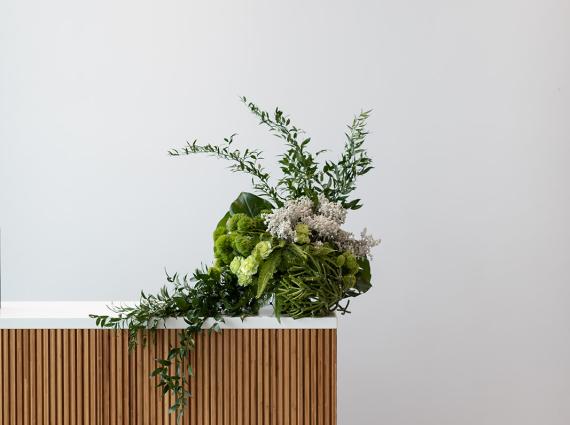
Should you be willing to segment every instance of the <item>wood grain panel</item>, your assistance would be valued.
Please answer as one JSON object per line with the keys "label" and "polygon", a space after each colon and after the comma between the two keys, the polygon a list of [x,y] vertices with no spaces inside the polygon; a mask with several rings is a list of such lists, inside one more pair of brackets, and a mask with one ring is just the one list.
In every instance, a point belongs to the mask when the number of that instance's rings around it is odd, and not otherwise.
{"label": "wood grain panel", "polygon": [[[163,398],[156,378],[149,378],[157,357],[164,357],[179,338],[177,330],[160,330],[147,338],[147,345],[128,352],[128,331],[56,329],[44,330],[0,330],[0,422],[4,424],[27,425],[175,425],[176,417],[168,414],[168,407],[174,402],[170,396]],[[336,330],[246,329],[228,329],[218,333],[202,333],[196,339],[196,348],[183,368],[191,367],[195,374],[191,382],[191,398],[181,423],[189,425],[336,425]]]}

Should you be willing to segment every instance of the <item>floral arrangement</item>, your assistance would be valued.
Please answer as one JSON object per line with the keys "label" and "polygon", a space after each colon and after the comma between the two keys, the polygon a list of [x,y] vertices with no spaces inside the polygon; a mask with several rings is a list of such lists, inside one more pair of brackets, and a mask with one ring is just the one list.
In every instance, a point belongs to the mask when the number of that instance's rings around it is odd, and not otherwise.
{"label": "floral arrangement", "polygon": [[98,325],[107,328],[128,328],[130,348],[140,342],[139,335],[143,335],[142,342],[169,317],[183,317],[188,326],[180,331],[178,346],[171,348],[166,359],[157,359],[157,367],[151,374],[159,377],[159,384],[165,393],[172,391],[176,400],[170,410],[181,416],[190,396],[188,389],[192,371],[185,362],[194,346],[194,335],[201,330],[207,318],[214,318],[212,329],[217,331],[224,316],[249,316],[257,314],[261,306],[271,302],[277,318],[286,315],[294,318],[326,316],[335,311],[348,312],[349,299],[366,292],[371,288],[370,251],[379,242],[363,230],[359,238],[342,228],[348,211],[361,208],[361,199],[351,199],[358,178],[372,170],[372,162],[363,146],[367,132],[365,128],[370,111],[362,112],[349,124],[343,152],[338,161],[318,163],[323,150],[313,153],[309,150],[311,141],[278,107],[271,115],[243,97],[242,101],[268,130],[283,141],[286,151],[277,159],[282,174],[273,185],[262,164],[262,152],[258,150],[241,150],[234,148],[234,134],[220,145],[189,143],[182,148],[168,151],[171,156],[205,154],[229,161],[231,171],[250,174],[255,194],[246,192],[240,194],[217,224],[213,233],[215,263],[197,270],[191,276],[167,275],[168,284],[157,295],[141,293],[140,302],[134,306],[122,305],[109,306],[113,315],[92,315]]}

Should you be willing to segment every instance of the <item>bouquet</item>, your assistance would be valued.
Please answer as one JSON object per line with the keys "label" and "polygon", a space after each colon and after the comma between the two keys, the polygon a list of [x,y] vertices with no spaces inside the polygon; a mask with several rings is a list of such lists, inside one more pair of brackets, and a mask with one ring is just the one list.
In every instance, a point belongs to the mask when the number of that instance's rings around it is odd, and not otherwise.
{"label": "bouquet", "polygon": [[272,134],[282,140],[285,150],[278,160],[281,176],[273,183],[270,175],[262,165],[262,151],[234,148],[234,134],[219,145],[203,144],[194,141],[181,148],[168,151],[171,156],[205,154],[229,161],[230,171],[250,174],[254,193],[242,192],[215,226],[213,233],[214,264],[196,270],[191,276],[167,275],[168,284],[156,294],[141,293],[140,302],[133,306],[121,305],[109,307],[114,315],[91,315],[99,326],[116,329],[125,328],[129,329],[129,346],[133,349],[142,333],[144,344],[148,333],[157,329],[167,317],[183,317],[188,326],[179,333],[179,345],[172,348],[166,359],[159,359],[151,376],[157,376],[164,393],[171,391],[176,396],[171,410],[181,416],[190,396],[188,391],[192,370],[183,366],[194,346],[194,335],[201,331],[206,318],[214,318],[212,330],[218,330],[224,315],[245,317],[257,314],[261,306],[271,303],[278,319],[284,315],[295,318],[327,316],[335,311],[347,313],[350,299],[368,291],[371,287],[370,250],[380,242],[363,230],[359,237],[342,228],[348,211],[361,208],[361,200],[351,198],[358,178],[372,170],[372,162],[363,146],[367,133],[365,125],[371,111],[362,111],[348,126],[343,152],[337,161],[318,161],[324,151],[310,152],[311,140],[278,108],[270,114],[242,96],[242,102]]}

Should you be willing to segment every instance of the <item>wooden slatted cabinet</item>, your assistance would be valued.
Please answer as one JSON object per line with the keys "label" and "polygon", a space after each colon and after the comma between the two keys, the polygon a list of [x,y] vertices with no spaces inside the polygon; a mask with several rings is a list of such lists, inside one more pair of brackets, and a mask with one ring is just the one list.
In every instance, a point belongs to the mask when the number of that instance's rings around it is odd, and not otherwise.
{"label": "wooden slatted cabinet", "polygon": [[[167,397],[163,399],[154,379],[149,378],[157,356],[165,356],[170,346],[176,342],[178,330],[174,329],[159,330],[154,341],[129,353],[127,346],[127,331],[87,329],[0,329],[0,420],[3,425],[25,425],[38,424],[71,425],[176,424],[176,418],[167,412],[172,400]],[[182,424],[205,425],[336,425],[336,329],[225,329],[218,333],[203,333],[198,336],[196,350],[188,360],[196,374],[191,383],[192,397],[183,419]]]}

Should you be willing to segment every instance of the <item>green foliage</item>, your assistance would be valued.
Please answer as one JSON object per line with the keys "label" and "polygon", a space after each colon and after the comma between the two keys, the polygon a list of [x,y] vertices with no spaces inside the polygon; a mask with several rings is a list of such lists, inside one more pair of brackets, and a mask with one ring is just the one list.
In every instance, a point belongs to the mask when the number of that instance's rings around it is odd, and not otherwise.
{"label": "green foliage", "polygon": [[157,359],[157,367],[150,375],[159,377],[159,385],[164,393],[172,392],[174,396],[174,403],[170,408],[172,412],[177,412],[179,420],[188,402],[189,392],[189,380],[193,373],[188,364],[188,357],[195,344],[195,334],[201,331],[206,318],[214,318],[213,330],[219,329],[219,322],[223,320],[222,316],[242,316],[257,315],[260,306],[266,299],[257,299],[254,288],[237,286],[236,277],[226,269],[217,272],[209,270],[196,270],[191,279],[186,276],[181,278],[176,274],[167,278],[173,287],[172,291],[165,286],[155,296],[142,293],[138,304],[132,306],[122,305],[109,307],[116,315],[91,315],[95,320],[97,325],[106,328],[116,329],[127,328],[129,332],[129,349],[134,349],[139,342],[146,343],[149,336],[160,327],[165,319],[173,317],[183,317],[188,326],[179,332],[179,345],[171,347],[166,358]]}
{"label": "green foliage", "polygon": [[280,193],[284,191],[286,199],[294,199],[303,196],[307,196],[316,199],[317,189],[315,185],[319,171],[317,156],[323,151],[312,154],[308,149],[311,139],[303,136],[304,132],[292,124],[290,119],[280,110],[276,108],[273,114],[263,111],[255,104],[242,97],[242,102],[247,105],[250,111],[259,118],[261,124],[266,125],[271,133],[283,140],[287,149],[278,162],[283,175],[278,181],[276,191]]}
{"label": "green foliage", "polygon": [[372,160],[368,157],[363,145],[367,134],[366,123],[371,111],[362,111],[348,127],[344,150],[338,162],[326,161],[322,169],[318,161],[318,156],[325,151],[310,152],[308,148],[311,141],[311,137],[304,137],[304,131],[292,124],[290,119],[283,111],[278,108],[271,114],[261,109],[255,104],[242,97],[242,102],[247,105],[251,112],[259,118],[261,124],[266,125],[271,133],[283,140],[287,149],[278,161],[283,175],[278,181],[274,191],[285,199],[294,199],[305,196],[317,201],[318,194],[322,194],[329,200],[341,203],[344,208],[351,209],[357,209],[362,206],[359,199],[350,200],[349,196],[356,187],[356,178],[369,172],[372,168]]}
{"label": "green foliage", "polygon": [[[265,226],[263,220],[259,215],[264,210],[272,208],[270,203],[254,194],[243,192],[238,197],[230,206],[229,212],[220,220],[214,232],[214,254],[216,259],[221,265],[229,266],[236,257],[248,257],[253,251],[263,237],[270,238],[265,232]],[[244,284],[244,280],[240,283]]]}
{"label": "green foliage", "polygon": [[275,289],[275,305],[277,311],[295,318],[325,316],[336,310],[347,313],[348,302],[345,306],[340,304],[343,299],[359,295],[360,291],[356,288],[357,276],[360,271],[358,264],[356,269],[352,268],[354,256],[349,253],[341,253],[329,246],[316,247],[311,245],[302,245],[290,244],[285,247],[283,257],[287,263],[285,268],[279,276]]}
{"label": "green foliage", "polygon": [[233,216],[240,213],[246,215],[250,217],[257,217],[261,212],[265,210],[269,210],[273,209],[273,205],[269,202],[262,198],[253,194],[246,192],[242,192],[235,201],[234,200],[230,206],[229,213]]}
{"label": "green foliage", "polygon": [[235,134],[224,139],[224,143],[220,146],[210,144],[202,145],[198,145],[196,140],[179,149],[171,149],[168,153],[172,156],[188,155],[192,154],[203,153],[219,158],[227,160],[231,162],[229,169],[234,172],[241,172],[246,173],[252,176],[252,184],[255,190],[273,200],[278,205],[282,204],[282,200],[280,196],[276,191],[269,183],[270,176],[264,169],[258,160],[262,159],[261,151],[245,149],[243,152],[237,149],[233,150],[231,148]]}
{"label": "green foliage", "polygon": [[349,200],[349,196],[356,188],[356,183],[357,177],[364,175],[374,168],[372,166],[372,161],[367,155],[366,151],[363,147],[365,138],[368,133],[365,128],[371,111],[363,111],[355,118],[345,134],[346,138],[345,147],[340,159],[337,163],[327,161],[323,168],[323,172],[319,177],[322,183],[322,192],[325,197],[331,201],[340,202],[344,208],[351,209],[359,209],[362,205],[360,199]]}
{"label": "green foliage", "polygon": [[370,264],[369,259],[366,258],[357,260],[359,265],[360,270],[356,276],[357,281],[355,287],[360,294],[367,292],[371,287],[371,275]]}
{"label": "green foliage", "polygon": [[[326,161],[321,165],[317,158],[325,151],[310,152],[311,137],[306,137],[303,130],[293,125],[290,118],[278,108],[272,113],[263,110],[243,96],[241,100],[258,119],[261,124],[267,127],[270,133],[282,140],[285,146],[285,152],[279,156],[278,162],[282,175],[273,186],[270,176],[261,163],[263,151],[246,149],[242,151],[233,147],[235,134],[228,138],[220,145],[209,144],[199,145],[196,140],[179,149],[171,149],[168,154],[175,156],[197,154],[203,153],[229,161],[231,171],[245,173],[251,175],[253,188],[260,194],[270,200],[279,208],[285,200],[306,196],[316,201],[320,193],[331,201],[340,202],[346,209],[359,209],[362,205],[360,199],[350,199],[351,193],[356,189],[356,179],[372,170],[372,160],[368,157],[363,145],[367,134],[366,123],[371,111],[362,111],[348,127],[344,149],[338,161]],[[252,210],[247,214],[254,217],[260,213]],[[272,209],[270,204],[260,209]],[[244,212],[241,205],[239,212]]]}
{"label": "green foliage", "polygon": [[259,272],[257,283],[257,298],[262,297],[266,290],[268,284],[273,277],[281,261],[282,255],[281,250],[278,249],[272,252],[265,261],[262,262]]}

